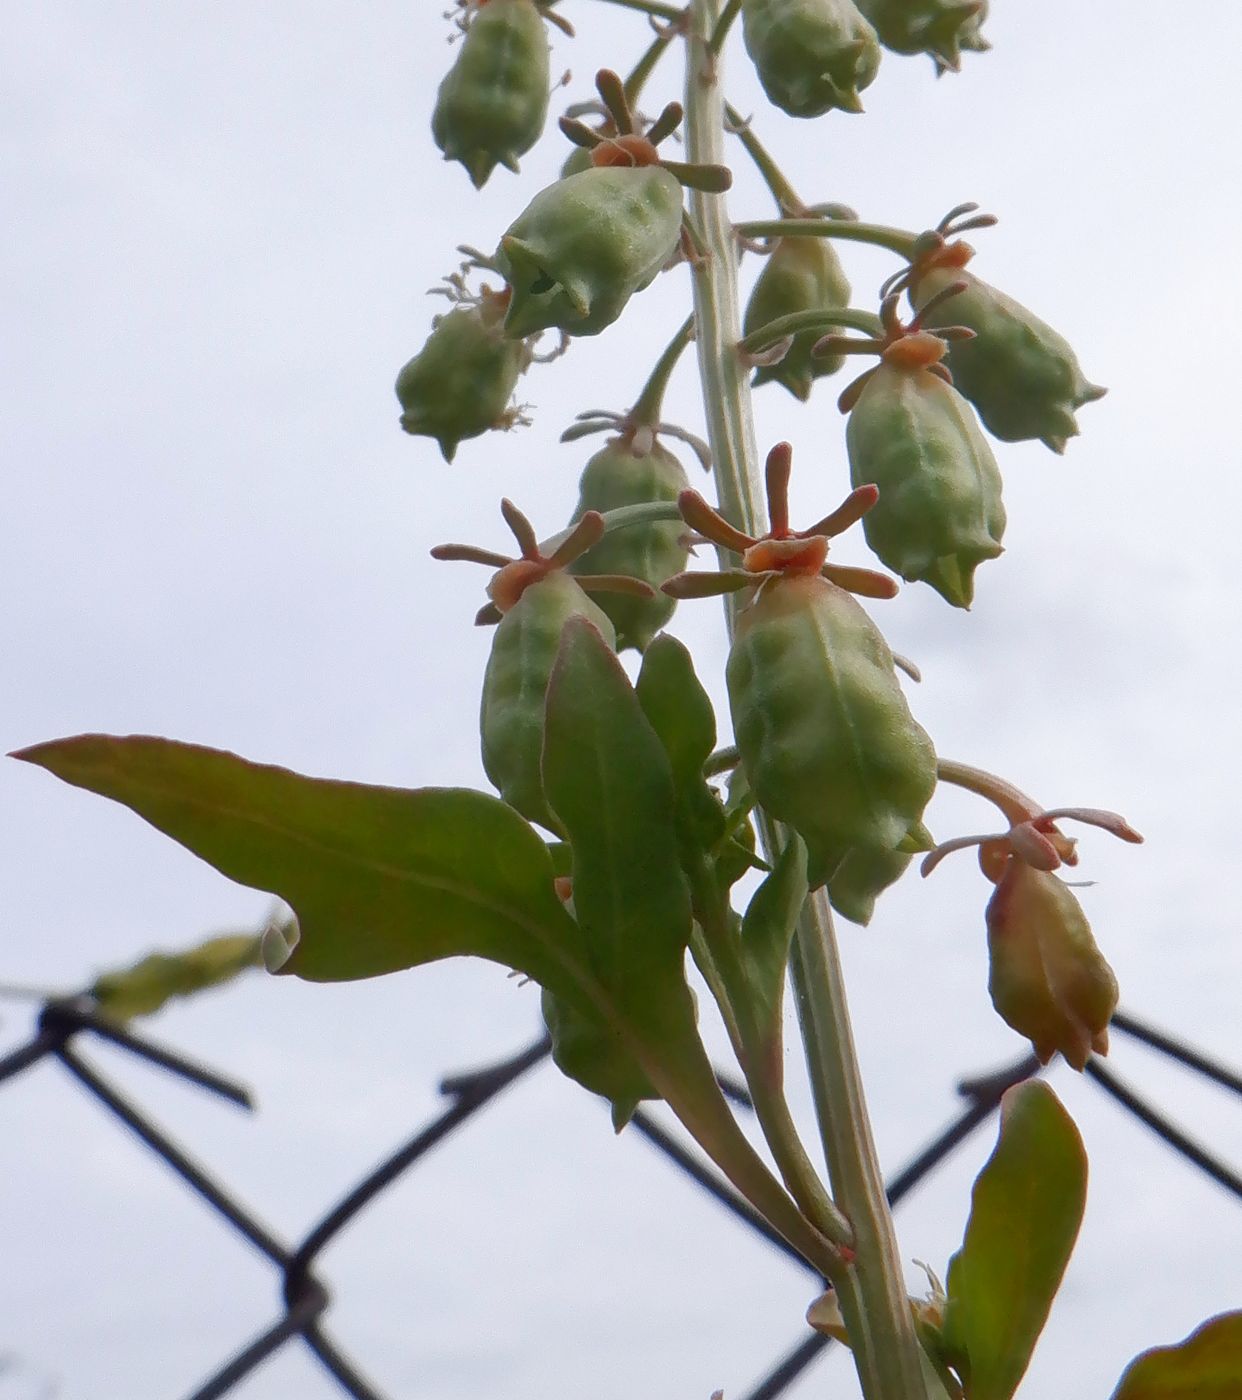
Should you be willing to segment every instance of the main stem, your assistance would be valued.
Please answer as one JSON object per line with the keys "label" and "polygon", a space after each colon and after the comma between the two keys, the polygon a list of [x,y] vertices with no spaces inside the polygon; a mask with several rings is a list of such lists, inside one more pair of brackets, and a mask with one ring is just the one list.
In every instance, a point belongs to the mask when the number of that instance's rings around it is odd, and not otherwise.
{"label": "main stem", "polygon": [[[901,1263],[866,1110],[830,910],[822,890],[809,898],[796,934],[793,964],[800,1021],[834,1195],[855,1229],[855,1260],[838,1287],[839,1296],[865,1400],[926,1400],[927,1393]],[[723,196],[690,191],[691,212],[704,244],[704,257],[693,269],[696,344],[720,509],[731,522],[750,534],[763,532],[758,459],[746,367],[736,348],[741,337],[734,235]],[[686,119],[687,158],[692,162],[724,163],[724,103],[710,41],[720,17],[720,0],[692,0],[687,46]],[[764,820],[762,834],[770,852],[781,840],[776,824]],[[730,622],[738,599],[731,595]]]}

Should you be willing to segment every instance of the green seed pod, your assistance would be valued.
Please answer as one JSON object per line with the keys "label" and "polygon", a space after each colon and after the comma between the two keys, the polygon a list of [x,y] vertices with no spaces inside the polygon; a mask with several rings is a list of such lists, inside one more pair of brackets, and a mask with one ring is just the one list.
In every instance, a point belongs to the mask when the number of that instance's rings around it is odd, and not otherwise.
{"label": "green seed pod", "polygon": [[519,377],[530,363],[530,350],[524,341],[506,339],[501,328],[508,296],[485,291],[478,305],[458,307],[433,322],[433,330],[422,350],[401,369],[394,388],[403,410],[399,423],[407,433],[432,437],[438,441],[445,460],[452,462],[459,442],[508,424],[508,409]]}
{"label": "green seed pod", "polygon": [[536,196],[501,239],[495,262],[513,289],[504,334],[517,339],[554,326],[572,335],[596,335],[617,319],[631,295],[649,284],[677,250],[681,231],[682,191],[676,177],[658,165],[593,167],[547,187]]}
{"label": "green seed pod", "polygon": [[[778,239],[753,290],[745,312],[744,334],[750,334],[780,317],[802,311],[831,310],[849,306],[851,288],[829,239],[809,237],[789,237]],[[799,400],[808,400],[814,379],[835,373],[843,363],[842,355],[812,356],[812,349],[823,332],[811,331],[798,334],[783,359],[777,364],[757,367],[752,383],[756,386],[771,380],[780,383]]]}
{"label": "green seed pod", "polygon": [[433,137],[447,159],[461,162],[476,188],[483,187],[497,163],[517,172],[517,158],[529,150],[541,135],[548,111],[550,84],[549,46],[545,23],[533,0],[480,0],[462,41],[456,60],[440,86],[432,119]]}
{"label": "green seed pod", "polygon": [[912,855],[897,851],[874,851],[855,848],[842,859],[827,881],[827,890],[832,907],[845,918],[864,927],[870,923],[878,896],[898,880],[910,864]]}
{"label": "green seed pod", "polygon": [[1103,396],[1107,390],[1088,382],[1071,347],[1059,334],[1018,303],[959,266],[937,266],[916,277],[911,286],[911,302],[918,310],[938,292],[958,280],[967,283],[964,290],[933,307],[924,324],[928,329],[961,324],[976,332],[975,339],[953,341],[946,360],[959,391],[974,404],[991,434],[1004,441],[1040,440],[1057,453],[1063,452],[1068,439],[1079,432],[1074,410]]}
{"label": "green seed pod", "polygon": [[[684,524],[678,520],[637,525],[611,532],[570,566],[570,573],[623,575],[640,579],[658,590],[652,599],[621,593],[601,593],[597,603],[615,625],[618,649],[632,647],[642,652],[671,617],[676,601],[658,591],[662,583],[685,568],[689,554]],[[675,502],[690,483],[678,459],[658,442],[652,442],[649,451],[641,453],[621,438],[614,438],[590,459],[581,475],[579,500],[570,524],[589,510],[604,512],[617,508],[650,502]]]}
{"label": "green seed pod", "polygon": [[757,800],[776,818],[794,826],[808,846],[812,884],[821,884],[853,849],[888,854],[922,835],[920,818],[936,784],[936,759],[931,740],[912,717],[894,670],[891,651],[865,611],[851,595],[817,575],[790,575],[766,581],[751,604],[739,614],[726,674],[734,731],[742,765]]}
{"label": "green seed pod", "polygon": [[612,622],[573,579],[558,569],[525,589],[497,626],[484,678],[480,722],[484,771],[506,801],[530,820],[558,833],[560,828],[544,797],[541,770],[546,692],[565,623],[572,617],[584,616],[599,630],[611,648],[616,646]]}
{"label": "green seed pod", "polygon": [[817,117],[833,109],[857,113],[863,110],[858,94],[875,79],[881,56],[875,31],[852,0],[743,0],[743,39],[769,101],[789,115],[804,118]]}
{"label": "green seed pod", "polygon": [[581,173],[593,167],[590,150],[574,145],[562,164],[560,172],[561,179],[565,179],[572,175]]}
{"label": "green seed pod", "polygon": [[884,362],[868,380],[848,418],[847,445],[853,485],[873,483],[879,488],[879,501],[862,519],[867,541],[882,562],[906,580],[927,582],[954,606],[969,607],[974,595],[974,572],[979,563],[999,556],[1006,517],[1001,498],[1001,477],[991,449],[965,399],[929,369],[905,367]]}
{"label": "green seed pod", "polygon": [[875,29],[881,43],[890,50],[903,55],[929,53],[939,68],[958,69],[963,48],[978,48],[981,43],[978,32],[982,21],[979,0],[855,0],[859,7]]}

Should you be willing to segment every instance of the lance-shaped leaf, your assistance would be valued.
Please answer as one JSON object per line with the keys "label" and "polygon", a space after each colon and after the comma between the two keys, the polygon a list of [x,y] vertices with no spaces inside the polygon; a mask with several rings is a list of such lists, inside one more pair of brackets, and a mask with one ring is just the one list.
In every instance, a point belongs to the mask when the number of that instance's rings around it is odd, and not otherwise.
{"label": "lance-shaped leaf", "polygon": [[1154,1348],[1139,1355],[1128,1367],[1111,1400],[1235,1400],[1242,1392],[1242,1312],[1236,1311],[1219,1315],[1206,1322],[1179,1344]]}
{"label": "lance-shaped leaf", "polygon": [[678,1022],[693,1016],[684,977],[684,955],[692,924],[689,893],[677,856],[672,772],[662,743],[644,714],[616,655],[586,618],[573,618],[566,624],[548,688],[542,770],[546,797],[568,834],[572,852],[574,910],[593,969],[629,1020],[653,1029],[668,1015]]}
{"label": "lance-shaped leaf", "polygon": [[760,885],[753,896],[743,919],[741,933],[741,956],[753,998],[752,1011],[761,1033],[766,1039],[779,1032],[786,964],[791,940],[808,892],[807,849],[800,837],[792,833],[773,870]]}
{"label": "lance-shaped leaf", "polygon": [[156,738],[88,735],[35,746],[16,756],[47,769],[67,782],[121,802],[236,882],[280,895],[296,912],[301,935],[283,969],[313,981],[349,980],[387,973],[454,955],[477,955],[519,970],[571,1000],[590,1006],[583,992],[590,984],[578,930],[554,894],[552,865],[544,842],[513,809],[493,797],[464,789],[407,790],[312,778],[278,767],[250,763],[230,753]]}
{"label": "lance-shaped leaf", "polygon": [[725,825],[723,807],[703,777],[704,764],[714,748],[716,736],[715,717],[711,702],[695,672],[689,650],[673,636],[662,632],[648,645],[635,689],[641,708],[662,743],[670,764],[677,800],[678,820],[683,836],[690,837],[707,849],[722,836]]}
{"label": "lance-shaped leaf", "polygon": [[1087,1166],[1084,1148],[1075,1125],[1050,1088],[1040,1081],[1028,1081],[1009,1090],[1002,1100],[999,1144],[976,1180],[963,1246],[950,1262],[947,1283],[948,1298],[942,1332],[944,1355],[964,1381],[966,1400],[1010,1400],[1026,1370],[1072,1251],[1085,1207]]}
{"label": "lance-shaped leaf", "polygon": [[660,1097],[635,1059],[621,1031],[602,1017],[589,1015],[544,989],[541,1000],[542,1014],[552,1042],[552,1059],[566,1076],[610,1102],[614,1129],[619,1133],[631,1119],[641,1100]]}
{"label": "lance-shaped leaf", "polygon": [[262,967],[260,934],[217,935],[176,953],[152,952],[129,966],[100,974],[88,991],[103,1015],[121,1021],[156,1013],[170,1001],[224,985],[244,973]]}

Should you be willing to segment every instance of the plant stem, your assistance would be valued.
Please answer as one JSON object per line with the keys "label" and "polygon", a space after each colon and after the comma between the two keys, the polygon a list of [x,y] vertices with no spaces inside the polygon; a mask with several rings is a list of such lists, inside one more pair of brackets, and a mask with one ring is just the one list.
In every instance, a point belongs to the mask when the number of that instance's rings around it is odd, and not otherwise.
{"label": "plant stem", "polygon": [[726,104],[724,111],[731,131],[741,143],[773,196],[783,217],[797,218],[804,214],[805,207],[793,188],[768,151],[754,134],[749,122],[731,105]]}
{"label": "plant stem", "polygon": [[642,90],[664,53],[676,35],[675,29],[670,25],[659,32],[624,81],[623,88],[627,100],[632,107],[636,106]]}
{"label": "plant stem", "polygon": [[826,237],[861,242],[884,248],[908,259],[913,256],[916,235],[889,226],[869,224],[860,221],[822,218],[791,219],[747,221],[737,224],[736,231],[739,235],[752,238],[792,235]]}
{"label": "plant stem", "polygon": [[[841,1307],[853,1342],[855,1360],[865,1400],[925,1400],[927,1393],[900,1261],[863,1097],[831,918],[821,890],[806,906],[795,942],[794,964],[803,1036],[834,1192],[855,1230],[855,1261],[838,1284]],[[707,421],[722,514],[745,532],[758,533],[762,513],[758,458],[744,364],[736,349],[740,334],[734,236],[723,197],[691,192],[691,208],[707,249],[693,276],[698,352]],[[687,68],[685,133],[690,161],[721,162],[725,113],[710,41],[719,18],[719,0],[692,0]],[[760,817],[768,851],[779,849],[780,836],[774,822]],[[826,221],[806,220],[790,232],[823,232]],[[855,238],[870,226],[841,221],[839,227]],[[788,231],[778,224],[749,226],[758,235]],[[883,246],[894,246],[888,230]]]}
{"label": "plant stem", "polygon": [[684,11],[673,5],[662,3],[658,0],[604,0],[609,3],[650,15],[669,21],[679,21]]}
{"label": "plant stem", "polygon": [[745,352],[759,351],[787,337],[808,331],[822,330],[826,333],[835,327],[847,327],[871,336],[883,335],[883,329],[879,318],[871,312],[850,308],[825,308],[796,312],[777,318],[747,335],[740,343],[739,349]]}
{"label": "plant stem", "polygon": [[694,319],[691,315],[681,326],[656,364],[627,417],[632,424],[655,428],[660,420],[664,396],[672,371],[692,338],[694,330]]}

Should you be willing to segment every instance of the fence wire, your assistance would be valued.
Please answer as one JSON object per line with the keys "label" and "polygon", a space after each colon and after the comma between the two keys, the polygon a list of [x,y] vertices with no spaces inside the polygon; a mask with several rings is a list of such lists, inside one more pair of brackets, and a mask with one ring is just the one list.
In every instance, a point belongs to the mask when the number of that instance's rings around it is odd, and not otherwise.
{"label": "fence wire", "polygon": [[[441,1078],[439,1089],[448,1106],[368,1173],[291,1248],[282,1243],[222,1184],[95,1068],[80,1048],[93,1037],[110,1043],[244,1109],[254,1107],[247,1088],[176,1052],[101,1017],[89,997],[51,1000],[42,1007],[32,1039],[0,1060],[0,1085],[51,1057],[209,1205],[219,1219],[266,1257],[279,1274],[284,1311],[183,1399],[212,1400],[227,1395],[277,1350],[299,1339],[343,1393],[358,1400],[389,1400],[328,1335],[323,1323],[332,1301],[331,1291],[313,1269],[320,1252],[380,1194],[410,1171],[432,1149],[512,1088],[550,1055],[550,1042],[543,1036],[502,1062]],[[960,1080],[956,1088],[965,1105],[956,1116],[887,1182],[887,1195],[894,1207],[995,1114],[1005,1090],[1042,1069],[1032,1055],[996,1070]],[[734,1218],[802,1268],[815,1272],[706,1160],[663,1127],[654,1115],[641,1108],[632,1119],[634,1128],[677,1169],[713,1197]],[[1242,1173],[1212,1152],[1096,1058],[1085,1067],[1089,1079],[1190,1164],[1242,1202]],[[1118,1012],[1112,1027],[1204,1078],[1242,1097],[1242,1074],[1130,1013]],[[743,1400],[777,1400],[833,1340],[811,1332],[776,1362]],[[721,1089],[745,1112],[751,1108],[745,1089],[721,1073]]]}

